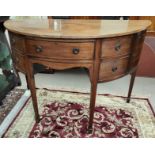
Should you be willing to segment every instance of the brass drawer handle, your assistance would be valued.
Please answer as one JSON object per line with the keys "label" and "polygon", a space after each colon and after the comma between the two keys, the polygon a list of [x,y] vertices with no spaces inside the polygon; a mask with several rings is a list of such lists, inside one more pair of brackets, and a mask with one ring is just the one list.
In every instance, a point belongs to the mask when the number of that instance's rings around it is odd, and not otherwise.
{"label": "brass drawer handle", "polygon": [[115,67],[112,67],[112,72],[118,71],[116,70],[119,68]]}
{"label": "brass drawer handle", "polygon": [[81,51],[80,50],[79,48],[73,48],[72,51],[72,53],[76,55],[77,54]]}
{"label": "brass drawer handle", "polygon": [[43,52],[43,47],[41,46],[35,46],[35,49],[37,53]]}
{"label": "brass drawer handle", "polygon": [[115,51],[120,51],[121,47],[121,43],[119,42],[117,42],[115,46]]}

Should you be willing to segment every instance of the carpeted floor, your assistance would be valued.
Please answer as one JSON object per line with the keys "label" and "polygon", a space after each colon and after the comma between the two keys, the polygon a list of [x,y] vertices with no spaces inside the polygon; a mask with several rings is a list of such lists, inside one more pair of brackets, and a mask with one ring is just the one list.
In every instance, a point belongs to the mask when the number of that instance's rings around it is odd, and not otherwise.
{"label": "carpeted floor", "polygon": [[14,89],[8,93],[4,99],[3,98],[2,105],[0,107],[0,124],[1,124],[10,111],[11,111],[16,104],[17,102],[21,97],[24,93],[26,91],[23,89],[15,89],[17,88]]}
{"label": "carpeted floor", "polygon": [[47,138],[56,137],[106,137],[111,138],[134,137],[148,137],[155,138],[155,119],[154,114],[151,108],[147,99],[132,99],[130,103],[126,103],[125,98],[108,95],[97,95],[95,114],[94,113],[93,133],[87,133],[87,129],[89,113],[89,94],[86,94],[77,92],[55,91],[51,91],[44,89],[39,89],[37,92],[40,113],[42,118],[40,123],[36,124],[34,120],[34,115],[31,98],[28,101],[23,109],[19,114],[16,119],[10,127],[4,137],[49,137]]}

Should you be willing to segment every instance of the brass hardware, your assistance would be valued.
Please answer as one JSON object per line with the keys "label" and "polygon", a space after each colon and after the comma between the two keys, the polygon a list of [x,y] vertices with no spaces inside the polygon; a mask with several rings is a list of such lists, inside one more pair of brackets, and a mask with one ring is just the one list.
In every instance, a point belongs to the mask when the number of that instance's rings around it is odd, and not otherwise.
{"label": "brass hardware", "polygon": [[78,48],[73,48],[72,50],[73,54],[78,54],[80,51],[80,49]]}
{"label": "brass hardware", "polygon": [[35,46],[36,48],[36,52],[38,53],[43,52],[43,47],[41,46]]}
{"label": "brass hardware", "polygon": [[112,71],[114,72],[117,71],[118,68],[116,67],[112,67]]}
{"label": "brass hardware", "polygon": [[120,41],[118,41],[115,46],[115,51],[120,51],[121,47],[121,45]]}

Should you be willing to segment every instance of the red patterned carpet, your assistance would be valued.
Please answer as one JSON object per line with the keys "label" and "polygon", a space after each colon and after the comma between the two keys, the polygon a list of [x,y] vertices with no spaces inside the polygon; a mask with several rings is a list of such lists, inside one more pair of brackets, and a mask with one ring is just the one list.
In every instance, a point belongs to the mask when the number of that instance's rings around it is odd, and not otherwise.
{"label": "red patterned carpet", "polygon": [[35,125],[29,137],[44,137],[48,138],[55,137],[83,137],[81,138],[88,137],[98,137],[107,138],[114,137],[112,138],[121,137],[127,137],[129,138],[134,137],[138,137],[138,132],[136,128],[134,128],[133,122],[133,118],[132,114],[127,111],[121,109],[107,108],[103,106],[96,107],[95,111],[95,115],[92,134],[88,134],[87,132],[88,120],[88,109],[85,109],[85,107],[79,104],[73,103],[63,103],[53,102],[55,103],[50,103],[44,106],[44,109],[41,122],[39,124],[35,124]]}
{"label": "red patterned carpet", "polygon": [[68,137],[81,138],[93,137],[108,138],[120,138],[124,137],[129,138],[144,137],[148,137],[152,138],[155,137],[155,119],[154,114],[151,108],[147,99],[132,99],[130,103],[126,103],[126,99],[123,97],[118,97],[110,95],[97,95],[96,106],[94,116],[93,130],[91,134],[87,132],[88,121],[89,111],[89,101],[90,97],[89,94],[61,91],[52,91],[41,89],[37,91],[39,106],[39,110],[42,117],[40,123],[36,124],[34,118],[34,113],[31,99],[27,102],[25,106],[11,126],[7,132],[4,137],[24,137],[53,138],[58,137],[65,138],[63,137],[70,138]]}

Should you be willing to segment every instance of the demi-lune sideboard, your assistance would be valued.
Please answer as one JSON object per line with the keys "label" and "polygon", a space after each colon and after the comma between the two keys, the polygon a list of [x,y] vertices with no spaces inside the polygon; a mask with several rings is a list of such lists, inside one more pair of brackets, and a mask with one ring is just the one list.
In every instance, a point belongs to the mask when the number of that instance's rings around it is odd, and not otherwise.
{"label": "demi-lune sideboard", "polygon": [[96,97],[97,85],[100,82],[105,82],[117,79],[131,73],[131,77],[127,99],[127,102],[130,102],[130,99],[140,55],[147,28],[150,26],[151,22],[147,20],[66,20],[44,19],[40,19],[38,20],[7,20],[4,25],[8,30],[10,38],[13,61],[16,69],[26,75],[28,87],[30,89],[32,98],[36,121],[39,122],[40,120],[38,109],[34,75],[34,70],[33,65],[38,64],[58,70],[62,70],[71,68],[82,67],[87,69],[89,74],[91,84],[90,99],[90,110],[88,131],[92,130],[94,111]]}

